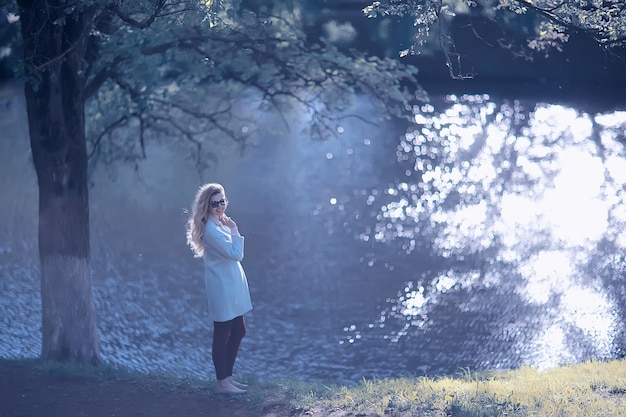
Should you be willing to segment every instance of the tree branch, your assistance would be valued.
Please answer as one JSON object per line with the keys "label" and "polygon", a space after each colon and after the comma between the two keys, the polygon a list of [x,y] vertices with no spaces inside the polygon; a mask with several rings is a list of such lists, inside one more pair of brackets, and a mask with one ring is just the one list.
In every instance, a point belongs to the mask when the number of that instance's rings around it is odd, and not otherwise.
{"label": "tree branch", "polygon": [[126,14],[120,9],[119,4],[115,6],[114,10],[117,16],[123,21],[131,26],[141,29],[144,29],[152,25],[158,16],[159,18],[159,13],[163,10],[166,5],[168,0],[158,0],[158,1],[151,13],[147,16],[144,20],[140,21],[134,19],[130,16]]}
{"label": "tree branch", "polygon": [[88,160],[91,160],[97,151],[102,140],[105,136],[110,135],[111,132],[117,128],[128,122],[128,117],[125,115],[117,119],[117,120],[110,124],[101,132],[93,143],[92,148],[88,155]]}
{"label": "tree branch", "polygon": [[85,88],[85,99],[87,100],[94,96],[96,92],[100,89],[105,82],[118,76],[117,67],[125,60],[120,56],[116,56],[112,62],[108,65],[102,68],[98,72],[87,84]]}
{"label": "tree branch", "polygon": [[[588,35],[601,45],[606,46],[611,46],[618,45],[626,41],[626,34],[613,39],[607,38],[601,29],[596,29],[589,27],[584,27],[576,24],[563,18],[553,12],[570,3],[564,0],[563,2],[554,7],[547,9],[537,6],[526,0],[512,0],[521,6],[532,10],[539,15],[542,16],[551,22],[562,27],[580,31]],[[624,7],[623,2],[621,7]]]}

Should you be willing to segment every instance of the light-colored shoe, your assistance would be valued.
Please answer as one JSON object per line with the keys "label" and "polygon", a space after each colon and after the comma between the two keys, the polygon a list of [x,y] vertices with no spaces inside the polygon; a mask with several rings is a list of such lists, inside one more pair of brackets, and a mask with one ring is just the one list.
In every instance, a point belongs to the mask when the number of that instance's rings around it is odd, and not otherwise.
{"label": "light-colored shoe", "polygon": [[227,381],[218,381],[216,386],[215,393],[220,394],[228,394],[232,395],[243,394],[247,392],[246,390],[242,389],[239,388]]}

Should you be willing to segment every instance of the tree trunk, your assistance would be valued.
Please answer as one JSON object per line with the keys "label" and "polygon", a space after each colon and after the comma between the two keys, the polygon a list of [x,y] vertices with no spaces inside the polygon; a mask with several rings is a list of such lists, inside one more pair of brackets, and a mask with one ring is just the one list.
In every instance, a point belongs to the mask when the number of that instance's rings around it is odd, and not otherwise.
{"label": "tree trunk", "polygon": [[41,274],[42,324],[42,358],[96,364],[101,362],[98,339],[95,310],[92,293],[89,234],[89,215],[86,147],[84,121],[84,90],[85,84],[83,65],[86,39],[91,16],[86,10],[65,16],[64,1],[21,1],[19,5],[24,51],[25,69],[28,79],[25,90],[32,155],[39,185],[39,249]]}

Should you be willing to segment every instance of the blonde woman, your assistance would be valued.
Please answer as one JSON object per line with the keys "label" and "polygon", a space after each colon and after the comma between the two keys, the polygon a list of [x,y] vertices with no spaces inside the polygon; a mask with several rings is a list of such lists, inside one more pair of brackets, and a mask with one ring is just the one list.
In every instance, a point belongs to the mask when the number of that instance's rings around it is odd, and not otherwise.
{"label": "blonde woman", "polygon": [[202,185],[197,192],[187,224],[187,241],[196,256],[203,259],[205,280],[208,302],[209,317],[214,323],[212,347],[212,358],[217,379],[216,392],[222,394],[241,394],[246,392],[246,385],[234,380],[232,374],[240,343],[247,331],[243,315],[252,309],[250,295],[246,276],[241,264],[244,254],[244,238],[240,235],[236,223],[225,214],[228,202],[223,186],[216,183]]}

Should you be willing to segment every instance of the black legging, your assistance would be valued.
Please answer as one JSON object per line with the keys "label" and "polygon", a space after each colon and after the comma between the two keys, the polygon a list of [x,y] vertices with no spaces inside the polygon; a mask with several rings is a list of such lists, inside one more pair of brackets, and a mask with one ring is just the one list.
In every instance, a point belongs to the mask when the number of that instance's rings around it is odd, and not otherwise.
{"label": "black legging", "polygon": [[215,369],[217,379],[220,380],[232,376],[234,364],[236,359],[241,341],[245,335],[246,331],[245,321],[243,316],[239,316],[229,321],[223,322],[218,322],[214,321],[214,328],[212,348],[212,358]]}

